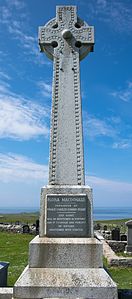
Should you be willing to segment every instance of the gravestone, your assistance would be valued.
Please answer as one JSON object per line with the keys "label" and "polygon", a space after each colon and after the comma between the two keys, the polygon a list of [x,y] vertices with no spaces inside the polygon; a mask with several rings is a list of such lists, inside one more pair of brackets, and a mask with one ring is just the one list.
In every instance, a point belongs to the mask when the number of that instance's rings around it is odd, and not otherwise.
{"label": "gravestone", "polygon": [[104,225],[103,230],[106,231],[107,231],[107,225]]}
{"label": "gravestone", "polygon": [[93,236],[92,190],[89,186],[85,186],[83,142],[81,101],[80,88],[80,62],[89,52],[93,51],[94,39],[94,29],[77,16],[77,10],[76,6],[57,6],[56,11],[56,18],[51,20],[44,26],[39,28],[39,43],[41,51],[45,53],[53,62],[52,112],[51,123],[50,146],[49,177],[49,181],[47,186],[41,189],[40,221],[39,234],[30,242],[29,249],[29,264],[24,271],[14,286],[13,299],[39,298],[72,298],[117,299],[117,288],[115,284],[103,268],[102,257],[103,250],[102,243]]}
{"label": "gravestone", "polygon": [[30,233],[30,229],[29,225],[25,224],[24,226],[23,224],[23,233]]}
{"label": "gravestone", "polygon": [[36,220],[36,226],[35,224],[36,228],[36,234],[39,234],[39,219]]}
{"label": "gravestone", "polygon": [[114,227],[116,228],[112,229],[112,240],[120,241],[120,228],[118,227]]}
{"label": "gravestone", "polygon": [[20,221],[16,221],[15,224],[16,225],[20,225]]}
{"label": "gravestone", "polygon": [[125,223],[127,227],[128,230],[127,235],[127,244],[125,248],[125,251],[128,252],[132,253],[132,220],[130,220]]}

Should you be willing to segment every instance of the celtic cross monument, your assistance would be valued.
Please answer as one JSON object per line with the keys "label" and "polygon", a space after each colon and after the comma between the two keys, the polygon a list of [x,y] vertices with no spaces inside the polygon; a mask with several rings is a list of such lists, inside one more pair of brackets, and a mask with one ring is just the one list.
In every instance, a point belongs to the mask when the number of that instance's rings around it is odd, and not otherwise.
{"label": "celtic cross monument", "polygon": [[79,63],[89,52],[93,51],[94,39],[94,29],[77,16],[77,10],[76,6],[57,6],[56,11],[56,18],[51,20],[44,26],[39,28],[39,45],[42,52],[45,52],[48,57],[53,60],[52,112],[51,121],[50,148],[49,175],[49,184],[41,189],[40,223],[39,234],[30,242],[29,249],[29,263],[28,265],[14,286],[13,299],[25,299],[60,298],[117,299],[117,289],[115,284],[103,268],[102,257],[102,243],[93,236],[92,203],[92,190],[89,186],[85,186],[83,142],[82,121],[80,86],[80,70]]}

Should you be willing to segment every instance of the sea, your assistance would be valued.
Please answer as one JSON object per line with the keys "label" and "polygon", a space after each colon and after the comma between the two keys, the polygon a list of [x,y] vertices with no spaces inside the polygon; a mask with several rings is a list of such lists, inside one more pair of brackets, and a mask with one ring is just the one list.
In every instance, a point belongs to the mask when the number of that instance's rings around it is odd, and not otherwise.
{"label": "sea", "polygon": [[[94,221],[95,220],[104,220],[121,219],[132,219],[132,207],[94,207],[93,212]],[[39,212],[39,207],[4,207],[0,208],[0,217],[1,215],[2,214],[13,214],[26,213],[30,213]]]}

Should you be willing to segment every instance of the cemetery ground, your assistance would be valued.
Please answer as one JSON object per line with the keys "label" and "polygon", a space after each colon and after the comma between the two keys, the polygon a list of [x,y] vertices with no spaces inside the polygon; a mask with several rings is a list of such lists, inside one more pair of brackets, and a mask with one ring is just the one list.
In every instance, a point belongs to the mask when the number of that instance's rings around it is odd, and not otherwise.
{"label": "cemetery ground", "polygon": [[[8,270],[8,286],[13,286],[15,282],[22,272],[28,263],[28,249],[29,243],[35,236],[30,234],[25,234],[5,232],[0,232],[0,261],[5,261],[10,263]],[[126,268],[122,267],[108,267],[107,261],[104,257],[104,266],[112,277],[115,282],[116,282],[119,289],[132,289],[132,268],[130,267]],[[7,223],[14,223],[17,221],[30,224],[35,223],[38,218],[39,214],[37,213],[23,213],[19,214],[7,214],[0,215],[0,222]],[[96,221],[96,225],[98,222],[102,226],[107,225],[108,228],[112,228],[116,226],[120,227],[120,229],[124,234],[125,226],[125,222],[129,219],[122,219],[118,220],[104,220]]]}

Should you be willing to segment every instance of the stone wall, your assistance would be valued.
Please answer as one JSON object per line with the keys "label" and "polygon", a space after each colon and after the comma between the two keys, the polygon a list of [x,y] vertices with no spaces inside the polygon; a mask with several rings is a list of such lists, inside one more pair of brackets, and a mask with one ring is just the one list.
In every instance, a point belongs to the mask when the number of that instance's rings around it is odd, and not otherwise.
{"label": "stone wall", "polygon": [[125,246],[127,245],[127,241],[121,241],[107,240],[107,242],[112,249],[115,253],[124,252],[125,250]]}
{"label": "stone wall", "polygon": [[[103,243],[103,254],[107,260],[108,264],[111,266],[117,266],[128,267],[132,267],[132,257],[128,258],[130,257],[124,257],[120,256],[122,257],[117,256],[115,252],[112,249],[109,244],[109,241],[108,240],[106,241],[101,234],[97,231],[95,231],[95,235],[97,238],[98,239]],[[126,245],[126,243],[124,240],[123,242],[117,241],[111,241],[112,243],[116,243],[115,244],[119,242],[119,244],[121,243],[125,243]]]}
{"label": "stone wall", "polygon": [[[1,224],[0,225],[0,229],[1,233],[3,231],[17,233],[23,233],[23,225],[8,224],[3,224],[5,223]],[[31,225],[30,227],[29,225],[30,230],[30,234],[36,234],[36,227]]]}

